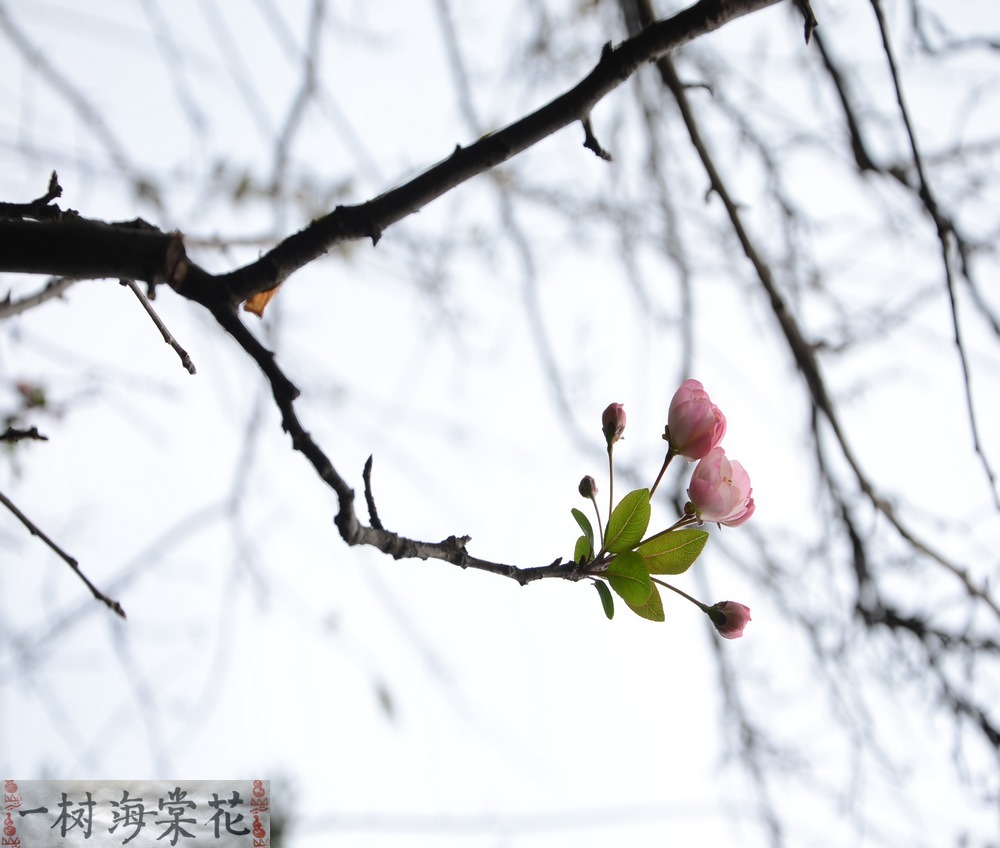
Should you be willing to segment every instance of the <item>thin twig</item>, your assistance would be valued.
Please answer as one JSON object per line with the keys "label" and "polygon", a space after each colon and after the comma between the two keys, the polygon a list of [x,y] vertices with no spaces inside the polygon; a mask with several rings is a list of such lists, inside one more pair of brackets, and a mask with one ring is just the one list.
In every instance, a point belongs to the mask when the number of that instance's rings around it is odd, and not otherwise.
{"label": "thin twig", "polygon": [[57,96],[61,97],[87,126],[102,145],[115,166],[127,176],[136,189],[146,192],[146,198],[160,205],[155,187],[138,171],[130,160],[125,147],[102,116],[100,108],[88,96],[83,87],[75,84],[70,77],[61,72],[50,58],[52,50],[33,44],[9,16],[5,7],[0,5],[0,29],[30,67],[33,73],[52,89]]}
{"label": "thin twig", "polygon": [[296,134],[302,126],[307,109],[317,90],[321,40],[325,10],[325,0],[314,0],[308,28],[308,47],[303,57],[302,80],[276,142],[271,191],[277,197],[284,178]]}
{"label": "thin twig", "polygon": [[370,523],[373,528],[380,529],[384,529],[378,514],[371,486],[371,475],[374,456],[370,455],[365,463],[363,471],[363,478],[365,494],[365,498],[368,509]]}
{"label": "thin twig", "polygon": [[608,162],[613,162],[612,154],[603,147],[597,139],[593,131],[591,118],[589,115],[583,118],[582,123],[585,135],[583,146],[593,152],[601,159]]}
{"label": "thin twig", "polygon": [[94,597],[103,603],[123,619],[126,619],[126,615],[120,603],[108,597],[92,583],[80,569],[78,561],[59,546],[24,514],[20,509],[0,491],[0,501],[28,530],[32,535],[38,537],[53,551],[70,566],[90,590]]}
{"label": "thin twig", "polygon": [[0,202],[0,217],[19,218],[29,218],[40,220],[47,218],[57,218],[63,214],[61,209],[57,206],[49,206],[50,202],[62,195],[62,188],[58,182],[57,174],[54,170],[51,174],[47,190],[43,195],[27,203],[18,203]]}
{"label": "thin twig", "polygon": [[40,433],[35,425],[28,429],[24,429],[8,426],[5,432],[0,433],[0,442],[8,442],[15,443],[25,439],[43,441],[47,441],[48,437]]}
{"label": "thin twig", "polygon": [[293,405],[299,391],[277,364],[273,353],[262,344],[244,323],[235,308],[222,306],[212,312],[217,321],[257,364],[269,382],[275,402],[282,415],[282,426],[292,439],[292,448],[304,455],[322,481],[337,494],[340,509],[333,520],[344,540],[350,546],[365,545],[371,546],[397,559],[408,558],[443,560],[463,568],[471,568],[507,577],[523,585],[542,579],[555,578],[576,582],[587,578],[588,572],[572,561],[564,563],[561,558],[542,566],[522,567],[485,560],[470,555],[466,550],[471,537],[452,535],[437,543],[411,539],[376,525],[366,526],[360,522],[354,507],[355,493],[299,420]]}
{"label": "thin twig", "polygon": [[935,226],[940,246],[951,315],[953,336],[962,372],[965,400],[974,448],[989,482],[991,494],[996,508],[1000,511],[1000,494],[997,487],[997,478],[986,454],[980,436],[971,388],[971,371],[959,322],[952,256],[952,227],[940,210],[929,180],[904,95],[901,78],[880,0],[870,0],[878,25],[884,51],[893,83],[897,103],[910,146],[913,162],[919,181],[919,195]]}
{"label": "thin twig", "polygon": [[494,132],[487,133],[468,146],[457,146],[450,156],[405,183],[361,204],[340,206],[313,221],[246,266],[218,276],[194,274],[178,289],[183,296],[205,303],[219,295],[197,290],[206,287],[225,290],[237,304],[273,287],[341,242],[363,238],[379,239],[381,232],[472,178],[485,173],[591,113],[597,103],[652,60],[704,34],[718,29],[731,21],[776,4],[778,0],[702,0],[647,28],[636,36],[604,51],[592,71],[569,89],[535,111]]}
{"label": "thin twig", "polygon": [[809,44],[811,37],[818,25],[818,22],[811,7],[809,0],[792,0],[801,11],[804,19],[804,33],[805,43]]}
{"label": "thin twig", "polygon": [[193,375],[196,374],[196,369],[191,358],[184,348],[179,344],[159,317],[146,296],[134,280],[121,280],[122,284],[128,286],[138,299],[160,332],[165,342],[175,350],[186,370]]}
{"label": "thin twig", "polygon": [[[863,469],[844,432],[813,347],[807,341],[797,320],[780,292],[771,266],[765,261],[745,225],[740,208],[733,199],[715,164],[671,57],[667,55],[657,59],[656,66],[664,84],[674,96],[692,144],[702,163],[712,191],[719,197],[733,230],[763,289],[813,401],[827,421],[862,492],[913,549],[931,558],[959,579],[969,595],[982,601],[999,618],[1000,606],[986,582],[978,583],[968,571],[922,541],[903,522],[877,490]],[[641,0],[639,7],[644,15],[652,15],[649,0]]]}
{"label": "thin twig", "polygon": [[16,300],[11,299],[10,294],[0,303],[0,320],[17,315],[35,307],[49,300],[61,296],[68,288],[77,283],[82,281],[78,278],[62,276],[50,279],[43,288],[33,294],[22,297]]}

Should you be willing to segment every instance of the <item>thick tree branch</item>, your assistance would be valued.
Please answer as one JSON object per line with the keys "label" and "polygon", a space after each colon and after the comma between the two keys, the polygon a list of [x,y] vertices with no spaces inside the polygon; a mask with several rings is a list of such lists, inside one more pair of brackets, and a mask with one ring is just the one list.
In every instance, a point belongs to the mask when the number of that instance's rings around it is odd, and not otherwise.
{"label": "thick tree branch", "polygon": [[132,222],[122,223],[106,223],[69,215],[45,220],[0,219],[0,271],[50,275],[67,278],[86,279],[108,278],[141,280],[153,283],[165,281],[179,282],[176,276],[185,259],[182,239],[178,233],[167,233]]}
{"label": "thick tree branch", "polygon": [[587,118],[596,104],[643,66],[671,50],[740,17],[775,4],[779,0],[701,0],[693,6],[656,23],[617,46],[605,48],[595,68],[576,86],[536,111],[496,132],[486,135],[467,147],[457,146],[452,154],[414,179],[361,205],[341,206],[290,237],[255,262],[222,277],[221,281],[239,302],[277,284],[342,241],[370,237],[376,243],[384,230],[470,179],[489,171],[563,128]]}
{"label": "thick tree branch", "polygon": [[[270,289],[342,241],[367,237],[376,242],[383,230],[475,176],[485,173],[568,125],[581,121],[587,131],[591,110],[605,96],[643,66],[671,50],[730,21],[775,4],[779,0],[704,0],[668,19],[653,23],[616,47],[606,45],[595,68],[576,86],[531,114],[465,148],[459,147],[447,158],[407,183],[362,204],[340,207],[289,237],[252,264],[215,277],[188,260],[179,233],[166,234],[141,222],[113,224],[85,220],[74,215],[55,215],[51,221],[0,221],[0,270],[82,277],[110,277],[168,284],[184,297],[204,305],[266,375],[294,449],[305,456],[321,479],[336,493],[340,505],[334,522],[348,545],[370,545],[396,558],[434,558],[508,577],[522,584],[549,577],[579,581],[603,564],[591,563],[588,569],[557,560],[547,565],[525,568],[474,558],[466,552],[468,537],[451,536],[440,542],[419,542],[384,529],[376,518],[369,527],[360,523],[354,507],[355,493],[297,418],[293,403],[300,392],[277,365],[274,355],[261,344],[241,319],[236,307],[251,296]],[[370,476],[365,480],[371,507]]]}
{"label": "thick tree branch", "polygon": [[670,51],[733,20],[776,4],[780,0],[703,0],[667,19],[658,21],[616,47],[605,47],[595,68],[580,83],[538,110],[494,133],[488,134],[466,147],[458,146],[449,157],[402,185],[359,205],[341,206],[281,242],[254,263],[215,277],[188,262],[179,234],[168,234],[80,219],[46,222],[0,221],[0,270],[48,274],[72,277],[132,279],[155,283],[166,281],[182,295],[212,308],[224,303],[237,304],[276,285],[341,242],[367,237],[377,242],[384,230],[461,184],[501,164],[563,128],[586,119],[596,104],[645,64]]}

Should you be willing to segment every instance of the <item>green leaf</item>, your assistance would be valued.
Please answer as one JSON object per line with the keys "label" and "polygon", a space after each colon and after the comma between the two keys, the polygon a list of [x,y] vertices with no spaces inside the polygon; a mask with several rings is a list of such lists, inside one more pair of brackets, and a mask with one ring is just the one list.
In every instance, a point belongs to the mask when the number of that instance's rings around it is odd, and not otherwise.
{"label": "green leaf", "polygon": [[653,538],[637,547],[636,552],[644,561],[650,574],[660,574],[677,575],[686,571],[702,552],[709,535],[706,530],[690,528],[677,530]]}
{"label": "green leaf", "polygon": [[634,609],[646,603],[653,589],[653,585],[643,560],[635,553],[630,551],[613,558],[608,566],[606,576],[611,587],[625,602],[628,606]]}
{"label": "green leaf", "polygon": [[577,541],[575,546],[573,560],[578,563],[585,562],[593,558],[594,555],[592,543],[584,536],[580,536]]}
{"label": "green leaf", "polygon": [[614,510],[608,520],[605,543],[605,548],[612,553],[624,553],[633,549],[642,539],[647,529],[651,514],[648,489],[640,489],[625,495]]}
{"label": "green leaf", "polygon": [[601,580],[595,580],[594,584],[599,594],[605,615],[609,620],[613,619],[614,613],[614,602],[613,597],[607,585]]}
{"label": "green leaf", "polygon": [[591,551],[590,556],[593,557],[594,539],[594,532],[591,523],[585,514],[577,508],[572,508],[571,512],[573,516],[582,530],[590,544]]}
{"label": "green leaf", "polygon": [[657,587],[654,583],[651,592],[645,603],[641,605],[635,605],[629,604],[630,609],[643,618],[656,622],[661,622],[665,620],[665,615],[661,597]]}

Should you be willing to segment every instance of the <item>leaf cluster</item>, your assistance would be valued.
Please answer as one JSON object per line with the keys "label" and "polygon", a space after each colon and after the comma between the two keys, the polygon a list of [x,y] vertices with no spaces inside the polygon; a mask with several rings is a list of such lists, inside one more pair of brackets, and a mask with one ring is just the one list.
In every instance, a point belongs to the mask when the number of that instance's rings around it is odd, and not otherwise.
{"label": "leaf cluster", "polygon": [[646,537],[651,516],[650,489],[644,488],[627,493],[611,513],[600,549],[596,551],[594,529],[586,515],[578,509],[572,509],[572,514],[583,532],[575,544],[574,560],[583,566],[589,566],[606,615],[610,620],[614,614],[613,590],[635,614],[652,621],[664,621],[665,617],[661,595],[652,575],[679,575],[688,570],[701,553],[708,538],[707,531],[697,528],[669,529]]}

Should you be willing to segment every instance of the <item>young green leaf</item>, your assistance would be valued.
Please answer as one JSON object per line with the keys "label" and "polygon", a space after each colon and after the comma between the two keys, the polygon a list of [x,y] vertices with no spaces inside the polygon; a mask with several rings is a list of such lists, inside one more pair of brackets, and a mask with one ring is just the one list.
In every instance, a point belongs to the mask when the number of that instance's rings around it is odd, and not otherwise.
{"label": "young green leaf", "polygon": [[665,620],[665,615],[661,597],[657,587],[654,583],[648,599],[641,605],[627,604],[637,614],[643,618],[656,622],[661,622]]}
{"label": "young green leaf", "polygon": [[608,520],[605,542],[605,548],[612,553],[623,553],[632,550],[642,539],[647,529],[651,514],[648,489],[641,489],[626,494],[615,508]]}
{"label": "young green leaf", "polygon": [[584,536],[580,536],[577,541],[575,546],[573,560],[578,563],[585,562],[592,559],[594,555],[592,543]]}
{"label": "young green leaf", "polygon": [[707,531],[701,529],[690,528],[673,531],[653,538],[639,545],[635,552],[644,560],[650,574],[660,574],[677,575],[686,571],[698,557],[703,549],[709,535]]}
{"label": "young green leaf", "polygon": [[612,559],[607,568],[606,576],[611,587],[631,608],[640,607],[647,601],[653,589],[649,574],[643,561],[636,553],[629,551]]}
{"label": "young green leaf", "polygon": [[614,602],[612,594],[605,583],[601,580],[595,580],[594,584],[601,599],[602,606],[605,614],[608,619],[613,619],[614,613]]}
{"label": "young green leaf", "polygon": [[594,531],[591,523],[585,514],[577,508],[572,508],[571,512],[590,544],[591,550],[590,556],[593,556],[594,538]]}

